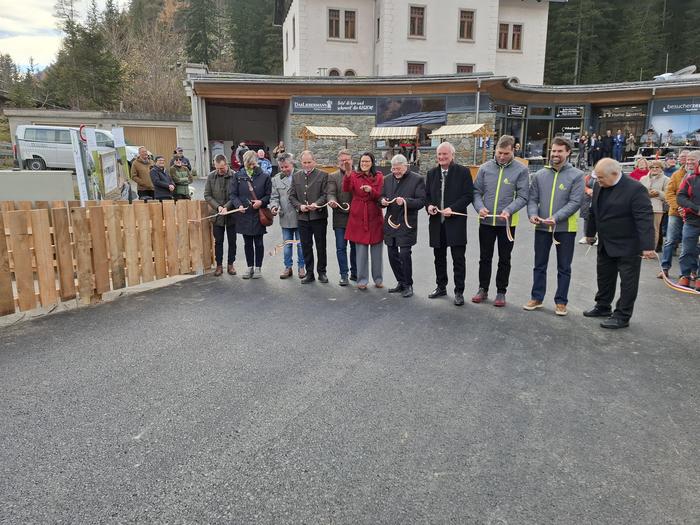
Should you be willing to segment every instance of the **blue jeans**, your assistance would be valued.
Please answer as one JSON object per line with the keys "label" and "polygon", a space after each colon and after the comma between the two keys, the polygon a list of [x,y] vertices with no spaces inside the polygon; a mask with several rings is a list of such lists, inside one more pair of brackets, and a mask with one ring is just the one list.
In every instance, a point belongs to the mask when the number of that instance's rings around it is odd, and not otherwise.
{"label": "blue jeans", "polygon": [[[556,245],[557,261],[557,287],[554,299],[556,304],[568,304],[568,293],[571,276],[571,266],[574,253],[576,232],[556,232],[555,237],[560,244]],[[535,264],[533,272],[533,284],[531,292],[531,298],[538,301],[544,301],[546,290],[547,269],[550,252],[553,241],[551,232],[536,230],[534,243],[535,253]]]}
{"label": "blue jeans", "polygon": [[700,225],[698,225],[686,222],[683,226],[682,231],[682,243],[681,254],[679,258],[680,271],[682,276],[690,277],[691,273],[696,274],[698,269],[698,240],[700,236]]}
{"label": "blue jeans", "polygon": [[[357,276],[356,253],[356,244],[345,239],[346,228],[334,228],[335,237],[336,251],[340,274],[341,277],[348,278],[348,271],[350,271],[350,275]],[[350,243],[350,269],[348,265],[347,246],[348,242]]]}
{"label": "blue jeans", "polygon": [[[284,264],[285,268],[293,268],[293,250],[294,244],[285,244],[283,253],[284,257]],[[286,228],[282,227],[282,235],[284,241],[293,240],[299,240],[300,238],[298,228]],[[297,243],[297,252],[298,266],[299,270],[305,266],[301,243]]]}
{"label": "blue jeans", "polygon": [[669,215],[666,231],[666,236],[664,240],[661,262],[662,268],[667,270],[671,268],[672,262],[673,252],[676,246],[680,243],[682,239],[683,221],[681,217]]}

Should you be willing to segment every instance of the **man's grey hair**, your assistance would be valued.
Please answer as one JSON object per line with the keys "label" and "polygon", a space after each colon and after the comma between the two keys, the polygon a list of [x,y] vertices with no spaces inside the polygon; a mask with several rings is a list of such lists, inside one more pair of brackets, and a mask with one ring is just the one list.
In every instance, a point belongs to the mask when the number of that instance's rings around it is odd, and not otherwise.
{"label": "man's grey hair", "polygon": [[689,152],[687,156],[687,157],[691,157],[696,159],[700,161],[700,150],[694,150]]}
{"label": "man's grey hair", "polygon": [[391,164],[393,168],[393,166],[404,165],[408,165],[408,162],[405,156],[401,154],[397,154],[391,160]]}
{"label": "man's grey hair", "polygon": [[609,173],[619,174],[623,171],[620,164],[617,160],[610,158],[604,158],[599,161],[595,166],[595,170],[598,174],[602,173],[611,174]]}
{"label": "man's grey hair", "polygon": [[258,154],[262,153],[264,155],[265,153],[263,149],[258,149],[257,151],[257,155]]}
{"label": "man's grey hair", "polygon": [[222,162],[227,163],[228,163],[228,161],[225,155],[221,154],[217,154],[214,159],[214,163],[217,164]]}
{"label": "man's grey hair", "polygon": [[680,151],[679,156],[683,155],[685,155],[683,154],[688,155],[691,151],[687,149],[683,149],[685,150]]}
{"label": "man's grey hair", "polygon": [[450,142],[446,141],[445,141],[438,145],[438,147],[436,148],[436,152],[437,151],[443,148],[447,148],[453,155],[456,151],[455,148]]}
{"label": "man's grey hair", "polygon": [[278,164],[283,163],[294,163],[294,157],[292,153],[286,153],[286,152],[279,155],[278,154],[277,160]]}
{"label": "man's grey hair", "polygon": [[338,158],[338,159],[343,155],[347,155],[351,157],[352,157],[352,154],[350,150],[344,148],[339,151],[337,156]]}
{"label": "man's grey hair", "polygon": [[315,160],[315,157],[313,153],[309,150],[306,150],[302,151],[299,158],[301,159],[302,158],[306,155],[310,156],[312,160]]}

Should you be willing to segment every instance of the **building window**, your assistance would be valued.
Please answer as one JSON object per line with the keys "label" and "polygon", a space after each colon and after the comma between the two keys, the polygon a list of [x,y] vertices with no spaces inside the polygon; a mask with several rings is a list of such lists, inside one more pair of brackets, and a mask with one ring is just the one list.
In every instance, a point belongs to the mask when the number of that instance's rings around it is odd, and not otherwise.
{"label": "building window", "polygon": [[508,49],[508,45],[509,25],[507,24],[499,24],[498,49]]}
{"label": "building window", "polygon": [[328,75],[328,76],[333,77],[338,77],[340,76],[340,72],[338,69],[334,68],[333,68],[329,70]]}
{"label": "building window", "polygon": [[457,68],[456,72],[459,73],[473,73],[474,71],[474,65],[472,64],[457,64]]}
{"label": "building window", "polygon": [[459,30],[460,40],[474,40],[474,18],[475,16],[474,11],[466,10],[460,10]]}
{"label": "building window", "polygon": [[295,17],[293,17],[292,22],[292,48],[294,49],[296,45],[296,28]]}
{"label": "building window", "polygon": [[501,50],[522,51],[523,28],[523,24],[517,24],[499,23],[498,44],[498,49]]}
{"label": "building window", "polygon": [[409,36],[412,37],[425,37],[425,7],[414,6],[410,6],[410,13]]}
{"label": "building window", "polygon": [[345,39],[356,40],[356,15],[355,11],[344,11],[344,26],[345,32],[344,37]]}
{"label": "building window", "polygon": [[425,74],[425,63],[421,62],[407,62],[407,75],[419,76]]}
{"label": "building window", "polygon": [[328,14],[328,38],[339,39],[340,37],[340,11],[336,9],[329,9]]}
{"label": "building window", "polygon": [[520,24],[514,24],[512,27],[511,50],[515,50],[519,51],[522,50],[522,32],[523,26]]}
{"label": "building window", "polygon": [[356,74],[354,70],[349,69],[345,71],[344,76],[348,77],[352,77],[356,76]]}

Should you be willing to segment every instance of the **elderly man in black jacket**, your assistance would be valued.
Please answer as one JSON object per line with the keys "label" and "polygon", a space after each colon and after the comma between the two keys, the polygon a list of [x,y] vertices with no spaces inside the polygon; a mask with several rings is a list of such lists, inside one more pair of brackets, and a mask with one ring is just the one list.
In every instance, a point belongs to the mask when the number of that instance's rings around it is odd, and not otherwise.
{"label": "elderly man in black jacket", "polygon": [[404,155],[395,155],[391,161],[391,174],[385,176],[380,204],[387,209],[384,220],[384,241],[388,248],[389,261],[398,284],[387,291],[391,293],[401,293],[404,298],[413,296],[412,261],[412,247],[417,241],[417,234],[418,210],[425,205],[425,183],[421,175],[408,171],[408,161]]}
{"label": "elderly man in black jacket", "polygon": [[300,237],[306,269],[306,275],[301,281],[304,285],[315,281],[314,270],[314,256],[313,247],[315,242],[318,259],[317,264],[318,279],[322,283],[328,283],[326,271],[327,262],[326,245],[327,217],[327,196],[328,174],[316,168],[316,161],[311,151],[305,150],[299,155],[303,169],[293,174],[291,186],[289,190],[289,201],[297,211]]}
{"label": "elderly man in black jacket", "polygon": [[[628,327],[638,291],[641,263],[641,258],[655,258],[655,246],[652,205],[646,188],[636,181],[622,174],[620,164],[612,159],[602,159],[596,166],[597,183],[594,188],[586,233],[588,243],[593,244],[597,232],[598,236],[597,281],[598,291],[595,297],[596,305],[583,314],[587,317],[607,317],[600,326],[612,329]],[[620,296],[613,312],[611,306],[615,293],[618,273],[620,277]]]}
{"label": "elderly man in black jacket", "polygon": [[429,241],[434,253],[437,288],[427,296],[432,299],[446,295],[446,287],[448,282],[447,269],[447,247],[451,249],[454,270],[455,292],[454,304],[461,307],[464,303],[464,290],[466,270],[465,254],[467,241],[466,217],[467,209],[473,198],[473,182],[469,169],[454,162],[455,148],[450,142],[443,142],[436,149],[438,165],[427,172],[426,193],[427,212],[430,216],[429,223]]}

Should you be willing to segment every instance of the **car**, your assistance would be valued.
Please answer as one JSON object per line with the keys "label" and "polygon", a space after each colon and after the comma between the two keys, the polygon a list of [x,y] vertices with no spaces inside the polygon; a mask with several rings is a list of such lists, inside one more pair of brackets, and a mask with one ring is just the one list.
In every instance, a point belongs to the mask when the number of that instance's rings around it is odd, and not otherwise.
{"label": "car", "polygon": [[[60,126],[38,125],[19,125],[16,130],[14,150],[17,163],[20,168],[32,170],[57,169],[75,169],[70,132],[72,128]],[[114,147],[114,138],[110,130],[96,129],[95,132],[98,152],[112,151]],[[138,148],[132,145],[126,145],[127,160],[130,164],[138,153]]]}

